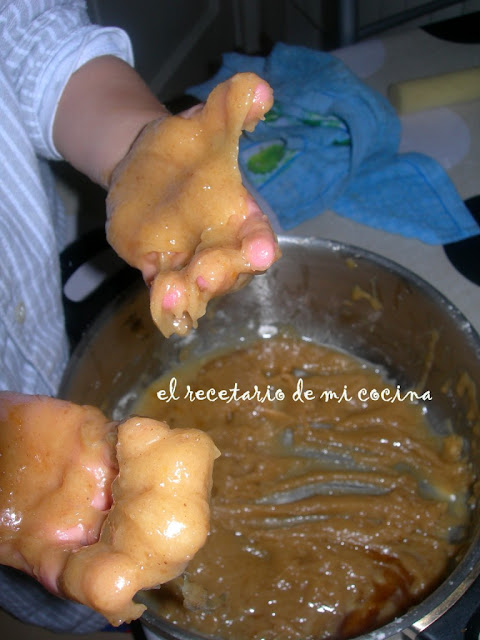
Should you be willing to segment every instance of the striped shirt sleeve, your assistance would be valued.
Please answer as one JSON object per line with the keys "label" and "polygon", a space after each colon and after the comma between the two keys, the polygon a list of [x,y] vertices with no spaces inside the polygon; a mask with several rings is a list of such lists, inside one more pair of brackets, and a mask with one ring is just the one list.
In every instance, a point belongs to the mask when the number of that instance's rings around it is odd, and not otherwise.
{"label": "striped shirt sleeve", "polygon": [[4,66],[18,99],[25,128],[37,154],[48,159],[61,159],[53,144],[52,131],[56,109],[63,90],[71,74],[92,58],[107,54],[114,55],[133,65],[133,53],[129,38],[123,30],[113,27],[102,27],[90,24],[85,2],[80,0],[0,0],[0,37]]}

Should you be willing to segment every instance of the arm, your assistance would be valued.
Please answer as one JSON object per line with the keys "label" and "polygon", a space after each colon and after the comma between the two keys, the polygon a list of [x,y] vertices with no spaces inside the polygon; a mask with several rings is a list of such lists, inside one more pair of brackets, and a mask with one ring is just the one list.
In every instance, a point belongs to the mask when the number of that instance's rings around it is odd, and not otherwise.
{"label": "arm", "polygon": [[87,63],[74,73],[65,87],[58,106],[54,122],[53,133],[54,142],[61,155],[74,167],[102,186],[107,187],[113,169],[126,154],[142,128],[151,121],[169,116],[169,112],[153,94],[137,73],[125,62],[112,56],[102,56]]}
{"label": "arm", "polygon": [[174,333],[184,335],[197,326],[197,320],[204,315],[209,301],[246,283],[253,274],[266,271],[280,255],[274,234],[267,219],[242,185],[238,162],[238,141],[243,129],[252,130],[272,104],[272,92],[268,84],[252,73],[239,74],[215,89],[204,106],[172,117],[134,71],[125,63],[108,56],[92,60],[73,74],[62,95],[55,118],[53,134],[56,147],[71,164],[94,180],[109,189],[107,200],[107,238],[114,249],[126,262],[139,269],[150,288],[151,310],[154,321],[166,337]]}

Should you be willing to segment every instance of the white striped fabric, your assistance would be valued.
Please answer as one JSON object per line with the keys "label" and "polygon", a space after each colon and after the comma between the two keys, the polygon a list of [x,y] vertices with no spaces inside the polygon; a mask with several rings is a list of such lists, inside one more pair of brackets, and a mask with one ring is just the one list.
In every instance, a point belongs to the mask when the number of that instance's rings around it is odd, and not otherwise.
{"label": "white striped fabric", "polygon": [[47,160],[60,159],[52,141],[52,124],[60,95],[71,73],[90,59],[107,53],[119,56],[131,64],[133,59],[130,41],[124,32],[115,28],[101,28],[89,23],[85,2],[78,0],[0,0],[0,298],[0,388],[32,393],[55,394],[66,362],[67,348],[61,302],[58,257],[64,241],[64,224],[60,200],[56,193]]}

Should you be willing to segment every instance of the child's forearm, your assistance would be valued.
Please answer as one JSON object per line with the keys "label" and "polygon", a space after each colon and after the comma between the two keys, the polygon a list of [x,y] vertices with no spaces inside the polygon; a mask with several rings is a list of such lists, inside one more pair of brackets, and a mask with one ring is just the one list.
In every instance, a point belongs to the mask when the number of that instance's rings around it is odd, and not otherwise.
{"label": "child's forearm", "polygon": [[54,121],[53,134],[54,142],[59,153],[74,167],[102,186],[107,187],[113,169],[124,156],[143,127],[152,120],[168,116],[169,112],[150,90],[134,69],[121,60],[112,56],[103,56],[89,61],[72,75],[66,86],[59,103]]}

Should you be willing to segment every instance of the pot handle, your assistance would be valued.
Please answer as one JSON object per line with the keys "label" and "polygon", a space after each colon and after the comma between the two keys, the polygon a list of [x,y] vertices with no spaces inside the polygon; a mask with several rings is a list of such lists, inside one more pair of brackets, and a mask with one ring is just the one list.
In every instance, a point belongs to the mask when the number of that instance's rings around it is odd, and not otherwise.
{"label": "pot handle", "polygon": [[[142,279],[139,271],[131,267],[121,260],[107,242],[104,227],[90,231],[66,247],[60,254],[60,262],[62,289],[62,298],[64,310],[66,329],[72,351],[80,340],[85,331],[107,303],[113,299],[137,279]],[[102,254],[106,254],[109,265],[109,274],[89,293],[81,300],[72,300],[65,292],[66,285],[70,279],[81,267]]]}
{"label": "pot handle", "polygon": [[480,637],[480,578],[478,577],[457,602],[434,622],[416,636],[417,640],[478,640]]}

